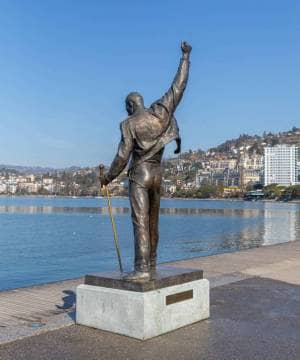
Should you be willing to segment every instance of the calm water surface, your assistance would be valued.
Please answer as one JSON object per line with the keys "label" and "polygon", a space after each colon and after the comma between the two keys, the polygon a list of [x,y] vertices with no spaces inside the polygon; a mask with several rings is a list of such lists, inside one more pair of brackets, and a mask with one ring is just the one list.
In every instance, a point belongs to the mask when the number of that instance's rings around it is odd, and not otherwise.
{"label": "calm water surface", "polygon": [[[8,289],[81,276],[88,272],[118,269],[110,221],[107,210],[106,200],[99,198],[1,197],[0,198],[0,290]],[[296,240],[300,239],[300,204],[207,200],[167,200],[162,200],[160,224],[159,262],[230,252],[244,249]],[[125,270],[129,270],[133,262],[133,239],[128,198],[112,199]]]}

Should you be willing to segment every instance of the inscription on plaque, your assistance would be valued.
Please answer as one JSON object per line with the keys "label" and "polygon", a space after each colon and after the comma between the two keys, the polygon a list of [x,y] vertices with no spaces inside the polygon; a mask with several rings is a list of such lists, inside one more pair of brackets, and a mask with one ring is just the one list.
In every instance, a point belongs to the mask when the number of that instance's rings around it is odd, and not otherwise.
{"label": "inscription on plaque", "polygon": [[187,300],[193,298],[193,290],[189,290],[187,291],[181,292],[166,296],[166,305],[170,305],[175,303]]}

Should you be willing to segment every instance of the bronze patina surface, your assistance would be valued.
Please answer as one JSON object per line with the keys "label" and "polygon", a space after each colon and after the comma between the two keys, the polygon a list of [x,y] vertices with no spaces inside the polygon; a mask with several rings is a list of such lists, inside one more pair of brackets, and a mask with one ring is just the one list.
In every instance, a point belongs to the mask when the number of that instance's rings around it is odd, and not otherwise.
{"label": "bronze patina surface", "polygon": [[88,285],[98,286],[117,289],[141,292],[149,291],[185,283],[192,281],[203,279],[203,271],[194,269],[176,268],[164,266],[158,266],[156,271],[152,273],[149,280],[138,280],[134,281],[125,278],[118,272],[113,272],[89,274],[85,276],[84,284]]}
{"label": "bronze patina surface", "polygon": [[118,176],[130,161],[128,174],[129,178],[129,192],[135,243],[135,254],[134,273],[127,275],[129,279],[135,280],[139,278],[150,277],[150,271],[155,270],[159,235],[158,225],[159,221],[161,175],[161,162],[165,145],[174,140],[177,144],[176,155],[181,149],[181,141],[177,122],[174,113],[183,95],[188,80],[189,68],[189,58],[192,47],[184,41],[181,45],[182,57],[176,75],[168,91],[148,108],[144,107],[143,96],[136,92],[130,93],[126,98],[126,109],[128,113],[128,118],[120,124],[121,140],[119,144],[118,151],[107,174],[100,176],[101,185],[105,186]]}

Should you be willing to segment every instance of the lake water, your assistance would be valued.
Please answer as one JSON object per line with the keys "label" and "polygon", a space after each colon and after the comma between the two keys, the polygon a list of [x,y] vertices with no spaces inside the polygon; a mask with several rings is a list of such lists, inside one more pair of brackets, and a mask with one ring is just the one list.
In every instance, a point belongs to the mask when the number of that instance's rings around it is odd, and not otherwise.
{"label": "lake water", "polygon": [[[108,215],[106,200],[101,198],[0,197],[0,290],[9,289],[71,278],[79,277],[89,272],[112,270],[119,269],[114,246],[110,219]],[[226,201],[218,200],[185,200],[163,199],[161,206],[159,256],[159,262],[163,262],[234,251],[296,240],[300,239],[300,204],[265,202]],[[133,239],[128,198],[116,198],[112,200],[125,270],[130,270],[133,263]]]}

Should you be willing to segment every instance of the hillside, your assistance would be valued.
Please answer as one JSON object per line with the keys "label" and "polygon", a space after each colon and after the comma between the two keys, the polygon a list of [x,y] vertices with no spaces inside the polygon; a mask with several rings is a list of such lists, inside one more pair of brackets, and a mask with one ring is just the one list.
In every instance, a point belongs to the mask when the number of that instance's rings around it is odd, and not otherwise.
{"label": "hillside", "polygon": [[255,150],[258,153],[262,154],[264,146],[269,145],[273,146],[279,144],[300,144],[300,128],[294,127],[290,130],[285,132],[274,133],[270,132],[269,133],[265,132],[261,136],[257,135],[253,135],[253,136],[245,134],[240,135],[238,138],[229,140],[217,146],[210,149],[209,150],[210,153],[220,153],[225,154],[229,156],[233,156],[237,154],[239,149],[246,148],[250,153]]}

